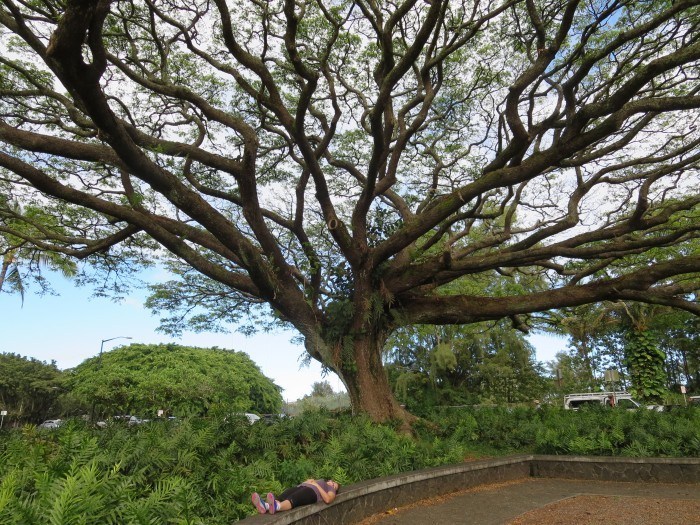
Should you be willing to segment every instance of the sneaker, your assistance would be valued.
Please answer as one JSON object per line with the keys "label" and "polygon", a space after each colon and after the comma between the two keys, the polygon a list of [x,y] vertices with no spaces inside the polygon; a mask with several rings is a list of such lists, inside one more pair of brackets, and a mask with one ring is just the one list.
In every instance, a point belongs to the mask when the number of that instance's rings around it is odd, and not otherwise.
{"label": "sneaker", "polygon": [[274,515],[277,510],[275,497],[272,493],[268,493],[267,496],[266,500],[269,508],[269,513]]}
{"label": "sneaker", "polygon": [[268,511],[267,510],[258,493],[254,492],[251,496],[251,498],[252,502],[260,514],[264,514]]}

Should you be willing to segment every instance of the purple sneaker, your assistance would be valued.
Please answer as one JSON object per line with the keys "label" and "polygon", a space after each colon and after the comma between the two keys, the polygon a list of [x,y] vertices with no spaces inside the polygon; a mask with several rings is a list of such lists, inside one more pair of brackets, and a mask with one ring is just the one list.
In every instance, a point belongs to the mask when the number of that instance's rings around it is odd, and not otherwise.
{"label": "purple sneaker", "polygon": [[264,514],[268,511],[267,510],[258,493],[254,492],[251,496],[252,503],[253,503],[257,510],[260,514]]}
{"label": "purple sneaker", "polygon": [[268,493],[267,496],[266,500],[269,508],[269,513],[274,515],[277,510],[276,505],[276,501],[274,496],[273,493]]}

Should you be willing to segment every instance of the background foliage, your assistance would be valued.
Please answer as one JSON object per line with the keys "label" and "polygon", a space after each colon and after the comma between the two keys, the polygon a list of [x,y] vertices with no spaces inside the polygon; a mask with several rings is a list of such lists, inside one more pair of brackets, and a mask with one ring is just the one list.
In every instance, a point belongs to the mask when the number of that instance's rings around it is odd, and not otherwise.
{"label": "background foliage", "polygon": [[236,411],[252,411],[260,413],[278,413],[283,405],[280,390],[273,382],[263,375],[257,366],[245,353],[214,348],[208,349],[174,345],[152,345],[132,344],[111,351],[85,361],[66,375],[65,385],[74,406],[83,403],[83,410],[89,410],[94,404],[98,414],[111,415],[125,413],[154,416],[160,408],[168,415],[204,415],[211,410]]}
{"label": "background foliage", "polygon": [[9,412],[3,424],[38,423],[48,418],[83,415],[93,419],[128,413],[151,418],[161,409],[166,416],[204,415],[210,412],[224,414],[233,412],[280,413],[282,405],[280,388],[263,375],[255,363],[243,352],[213,348],[208,349],[173,345],[152,345],[132,344],[86,360],[76,368],[62,371],[53,363],[47,363],[13,354],[0,354],[0,408]]}
{"label": "background foliage", "polygon": [[15,421],[24,422],[35,422],[57,407],[61,373],[54,362],[48,364],[32,358],[25,358],[19,355],[10,353],[0,353],[0,408],[7,411]]}
{"label": "background foliage", "polygon": [[526,339],[523,333],[514,329],[505,322],[497,322],[457,326],[431,326],[423,325],[402,329],[391,338],[385,356],[390,379],[398,400],[405,404],[410,411],[420,414],[431,411],[434,406],[488,403],[516,403],[541,399],[549,386],[542,365],[536,361],[535,349]]}

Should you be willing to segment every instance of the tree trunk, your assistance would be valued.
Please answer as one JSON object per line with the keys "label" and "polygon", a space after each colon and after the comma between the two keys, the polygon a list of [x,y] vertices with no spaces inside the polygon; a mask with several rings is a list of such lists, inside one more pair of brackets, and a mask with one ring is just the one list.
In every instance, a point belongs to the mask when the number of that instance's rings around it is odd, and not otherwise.
{"label": "tree trunk", "polygon": [[391,389],[381,358],[384,338],[376,335],[372,337],[367,336],[351,338],[352,345],[349,344],[349,338],[345,339],[346,343],[345,348],[338,347],[338,365],[339,373],[348,391],[354,413],[366,413],[374,422],[386,422],[392,420],[400,420],[404,431],[410,431],[411,425],[417,418],[405,410],[397,401]]}

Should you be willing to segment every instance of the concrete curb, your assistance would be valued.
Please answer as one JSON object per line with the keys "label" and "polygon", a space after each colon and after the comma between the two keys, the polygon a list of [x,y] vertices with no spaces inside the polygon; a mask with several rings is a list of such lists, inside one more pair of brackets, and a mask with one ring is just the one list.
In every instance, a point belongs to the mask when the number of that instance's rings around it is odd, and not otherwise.
{"label": "concrete curb", "polygon": [[700,484],[700,458],[641,458],[565,456],[519,455],[438,467],[403,473],[387,477],[354,484],[343,488],[332,505],[316,504],[302,507],[274,515],[260,515],[242,520],[245,525],[291,525],[352,524],[372,515],[394,507],[399,507],[423,499],[446,494],[475,486],[534,477],[605,481],[631,481],[653,483],[681,483]]}

